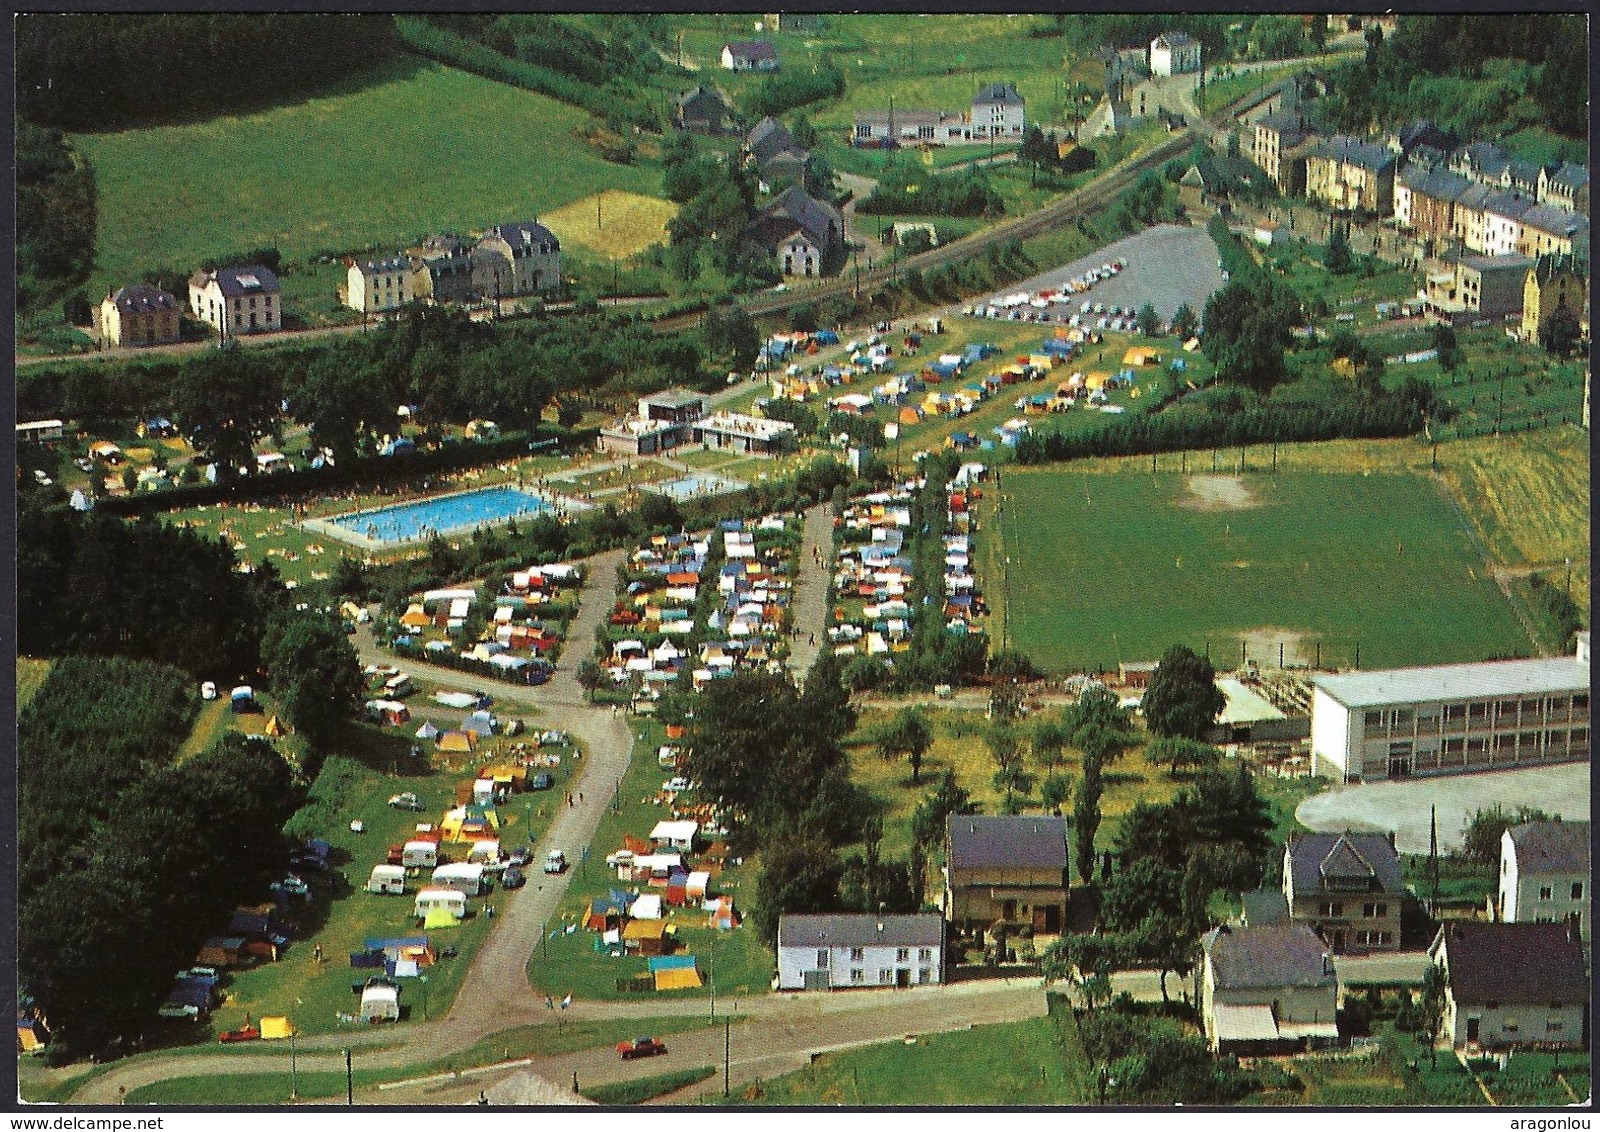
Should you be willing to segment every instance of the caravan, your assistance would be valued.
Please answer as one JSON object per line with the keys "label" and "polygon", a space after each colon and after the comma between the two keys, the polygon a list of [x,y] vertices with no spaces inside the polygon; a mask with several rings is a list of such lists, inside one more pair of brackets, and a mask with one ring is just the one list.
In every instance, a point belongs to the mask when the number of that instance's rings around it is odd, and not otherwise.
{"label": "caravan", "polygon": [[430,911],[445,910],[460,918],[464,918],[467,910],[467,896],[457,889],[444,887],[425,887],[417,893],[414,903],[414,914],[418,917],[425,917]]}
{"label": "caravan", "polygon": [[405,891],[405,881],[406,873],[404,867],[396,865],[381,864],[374,866],[366,888],[367,893],[403,895]]}
{"label": "caravan", "polygon": [[415,689],[410,677],[404,673],[399,673],[389,678],[385,683],[385,691],[388,696],[397,699],[412,694]]}
{"label": "caravan", "polygon": [[435,841],[413,840],[405,843],[402,850],[401,863],[404,867],[433,868],[439,864],[439,846]]}
{"label": "caravan", "polygon": [[441,865],[433,871],[432,882],[434,886],[454,889],[468,896],[477,896],[483,891],[484,868],[482,864],[464,863]]}

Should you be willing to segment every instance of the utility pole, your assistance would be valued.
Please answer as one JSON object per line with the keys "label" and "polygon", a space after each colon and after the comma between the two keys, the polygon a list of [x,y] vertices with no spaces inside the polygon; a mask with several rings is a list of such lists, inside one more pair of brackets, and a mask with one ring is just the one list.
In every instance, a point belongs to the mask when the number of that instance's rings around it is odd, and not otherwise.
{"label": "utility pole", "polygon": [[1435,805],[1430,807],[1430,879],[1431,883],[1429,912],[1431,916],[1437,917],[1440,883],[1437,832],[1437,809]]}
{"label": "utility pole", "polygon": [[730,1092],[730,1054],[731,1032],[731,1019],[725,1018],[724,1067],[724,1098],[728,1097]]}
{"label": "utility pole", "polygon": [[290,1100],[295,1101],[299,1099],[297,1080],[297,1054],[294,1030],[291,1026],[290,1033],[291,1069],[291,1093]]}
{"label": "utility pole", "polygon": [[353,1106],[353,1076],[352,1053],[351,1049],[347,1048],[344,1051],[346,1066],[347,1088],[347,1106]]}

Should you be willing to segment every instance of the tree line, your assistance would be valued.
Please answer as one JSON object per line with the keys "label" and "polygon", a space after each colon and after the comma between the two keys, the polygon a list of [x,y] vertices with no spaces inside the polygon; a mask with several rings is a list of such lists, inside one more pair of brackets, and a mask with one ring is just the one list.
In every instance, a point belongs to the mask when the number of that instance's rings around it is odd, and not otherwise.
{"label": "tree line", "polygon": [[18,120],[16,138],[16,263],[19,309],[29,309],[48,296],[82,281],[94,264],[98,196],[93,169],[68,143],[61,131]]}
{"label": "tree line", "polygon": [[856,205],[858,213],[873,215],[894,215],[917,214],[963,217],[998,217],[1005,213],[1004,201],[981,169],[974,167],[963,172],[941,175],[921,176],[896,167],[886,174],[872,194]]}

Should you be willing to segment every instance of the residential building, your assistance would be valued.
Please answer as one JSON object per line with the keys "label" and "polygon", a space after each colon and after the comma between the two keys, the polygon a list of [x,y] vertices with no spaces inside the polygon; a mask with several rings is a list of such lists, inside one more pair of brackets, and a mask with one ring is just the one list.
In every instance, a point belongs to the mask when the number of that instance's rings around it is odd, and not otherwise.
{"label": "residential building", "polygon": [[1565,924],[1445,921],[1429,950],[1429,957],[1443,970],[1446,987],[1442,1037],[1451,1047],[1499,1050],[1518,1047],[1581,1048],[1587,1045],[1589,982],[1582,943]]}
{"label": "residential building", "polygon": [[559,241],[548,228],[533,220],[525,223],[503,224],[492,228],[481,237],[473,251],[473,287],[479,297],[496,299],[510,296],[551,293],[559,290],[561,285],[561,253]]}
{"label": "residential building", "polygon": [[1426,275],[1426,285],[1420,296],[1430,316],[1447,321],[1490,319],[1496,320],[1519,314],[1523,308],[1526,277],[1535,260],[1513,253],[1508,254],[1469,256],[1447,263],[1443,270]]}
{"label": "residential building", "polygon": [[1150,43],[1148,68],[1153,76],[1160,77],[1199,72],[1202,68],[1202,45],[1183,31],[1173,31],[1158,36]]}
{"label": "residential building", "polygon": [[1400,225],[1411,230],[1426,255],[1434,255],[1445,249],[1455,237],[1454,221],[1455,203],[1472,185],[1466,178],[1442,168],[1423,169],[1415,165],[1407,167],[1397,180],[1395,190],[1395,217]]}
{"label": "residential building", "polygon": [[987,140],[986,134],[981,134],[968,113],[914,109],[862,110],[854,115],[852,143],[857,146],[878,146],[957,145]]}
{"label": "residential building", "polygon": [[982,87],[971,103],[971,120],[975,138],[999,139],[1006,138],[1020,141],[1026,129],[1025,101],[1012,82],[993,82]]}
{"label": "residential building", "polygon": [[1563,163],[1557,166],[1541,168],[1536,193],[1537,201],[1568,212],[1576,212],[1587,217],[1589,210],[1589,172],[1586,166],[1570,163]]}
{"label": "residential building", "polygon": [[1232,190],[1250,186],[1262,173],[1252,162],[1220,155],[1209,156],[1190,166],[1178,183],[1178,194],[1180,201],[1191,215],[1200,215],[1209,207],[1214,206],[1224,211],[1228,208]]}
{"label": "residential building", "polygon": [[464,240],[453,232],[424,239],[418,247],[408,250],[412,273],[412,293],[414,297],[440,304],[472,301],[477,297],[474,285],[472,253]]}
{"label": "residential building", "polygon": [[755,226],[756,238],[776,259],[784,276],[812,277],[835,272],[843,262],[844,230],[842,215],[832,205],[812,197],[799,185],[791,185],[762,211]]}
{"label": "residential building", "polygon": [[94,312],[95,336],[98,342],[111,346],[140,346],[179,341],[180,335],[180,315],[178,301],[171,293],[147,284],[137,284],[109,292]]}
{"label": "residential building", "polygon": [[1246,928],[1288,923],[1290,919],[1287,901],[1283,891],[1275,889],[1260,889],[1241,893],[1241,908],[1240,925]]}
{"label": "residential building", "polygon": [[280,330],[282,325],[282,313],[279,283],[274,273],[263,266],[251,265],[199,271],[189,280],[189,295],[191,311],[195,318],[208,324],[224,338],[250,333]]}
{"label": "residential building", "polygon": [[997,922],[1029,925],[1036,934],[1057,934],[1064,929],[1070,885],[1067,849],[1067,823],[1062,817],[951,815],[947,818],[944,915],[960,930],[986,932]]}
{"label": "residential building", "polygon": [[1523,823],[1509,828],[1502,835],[1497,904],[1498,918],[1505,922],[1560,923],[1576,927],[1581,938],[1587,941],[1590,932],[1591,882],[1590,822],[1562,820]]}
{"label": "residential building", "polygon": [[1395,169],[1395,158],[1386,147],[1344,136],[1336,136],[1311,148],[1307,154],[1306,196],[1310,199],[1323,202],[1336,211],[1362,212],[1379,216],[1392,216]]}
{"label": "residential building", "polygon": [[733,41],[724,45],[721,52],[721,67],[731,71],[776,71],[779,67],[779,60],[774,44],[765,40]]}
{"label": "residential building", "polygon": [[1577,318],[1581,329],[1588,325],[1588,287],[1586,266],[1582,260],[1566,253],[1541,255],[1525,274],[1522,307],[1522,318],[1519,335],[1524,341],[1537,342],[1543,325],[1557,311],[1564,310],[1574,314]]}
{"label": "residential building", "polygon": [[1522,242],[1523,232],[1522,217],[1536,205],[1533,196],[1514,191],[1501,190],[1491,196],[1484,206],[1482,245],[1479,251],[1488,256],[1498,256],[1516,253]]}
{"label": "residential building", "polygon": [[1427,119],[1418,119],[1385,135],[1385,145],[1398,160],[1407,161],[1419,147],[1426,147],[1436,152],[1442,151],[1447,153],[1456,147],[1458,140],[1454,133],[1439,127]]}
{"label": "residential building", "polygon": [[1566,656],[1312,676],[1312,773],[1349,783],[1589,759],[1589,666],[1586,659]]}
{"label": "residential building", "polygon": [[803,183],[810,152],[798,144],[788,129],[775,118],[768,117],[761,120],[748,134],[744,148],[750,159],[754,161],[762,178],[770,183],[785,181]]}
{"label": "residential building", "polygon": [[876,987],[903,987],[939,984],[945,981],[944,922],[940,916],[931,913],[890,915],[848,914],[781,915],[777,943],[778,989],[786,991]]}
{"label": "residential building", "polygon": [[1475,183],[1500,185],[1502,178],[1507,176],[1513,159],[1509,154],[1492,143],[1484,142],[1473,142],[1459,148],[1450,156],[1449,169]]}
{"label": "residential building", "polygon": [[1522,215],[1522,240],[1518,250],[1522,255],[1543,256],[1549,254],[1574,255],[1586,255],[1589,241],[1589,222],[1586,215],[1566,211],[1548,204],[1537,204]]}
{"label": "residential building", "polygon": [[1346,832],[1341,834],[1313,833],[1291,837],[1284,849],[1283,889],[1291,920],[1309,925],[1335,953],[1360,953],[1400,949],[1401,905],[1406,893],[1398,855],[1391,834]]}
{"label": "residential building", "polygon": [[715,88],[702,85],[682,95],[675,104],[674,115],[674,125],[678,129],[697,134],[708,135],[719,135],[727,132],[737,117],[736,112],[725,96]]}
{"label": "residential building", "polygon": [[1256,120],[1252,125],[1248,156],[1286,196],[1304,195],[1306,188],[1306,155],[1319,139],[1304,117],[1298,113],[1279,111]]}
{"label": "residential building", "polygon": [[1203,958],[1198,975],[1201,1024],[1211,1050],[1218,1053],[1273,1054],[1331,1042],[1337,1038],[1338,979],[1333,959],[1323,941],[1306,924],[1277,923],[1251,927],[1218,927],[1201,938]]}
{"label": "residential building", "polygon": [[345,305],[364,314],[370,314],[396,310],[413,299],[413,275],[411,262],[406,256],[395,256],[384,259],[361,261],[347,257],[347,281],[345,291]]}
{"label": "residential building", "polygon": [[1470,184],[1455,200],[1452,215],[1452,235],[1462,250],[1480,253],[1484,250],[1490,202],[1497,196],[1499,191],[1496,187],[1479,182]]}

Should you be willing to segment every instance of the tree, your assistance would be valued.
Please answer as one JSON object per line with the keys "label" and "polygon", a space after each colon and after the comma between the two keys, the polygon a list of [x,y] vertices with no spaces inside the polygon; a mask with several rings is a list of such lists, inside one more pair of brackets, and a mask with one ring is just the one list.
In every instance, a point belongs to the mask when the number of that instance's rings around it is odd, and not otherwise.
{"label": "tree", "polygon": [[1035,761],[1041,766],[1049,769],[1061,764],[1064,747],[1069,739],[1065,728],[1059,721],[1045,717],[1038,720],[1033,729],[1030,744]]}
{"label": "tree", "polygon": [[1581,334],[1581,327],[1575,315],[1564,307],[1560,307],[1541,323],[1539,330],[1539,341],[1548,352],[1559,357],[1566,357],[1570,355]]}
{"label": "tree", "polygon": [[1188,303],[1183,303],[1175,311],[1172,322],[1172,331],[1175,336],[1185,341],[1194,336],[1197,329],[1197,323],[1195,313]]}
{"label": "tree", "polygon": [[819,735],[833,742],[842,741],[856,726],[857,714],[850,700],[850,691],[845,681],[845,668],[842,658],[824,648],[818,654],[807,673],[800,701],[801,711]]}
{"label": "tree", "polygon": [[909,757],[913,772],[912,785],[918,784],[923,759],[933,740],[932,733],[920,711],[915,706],[903,708],[879,736],[877,743],[879,755],[886,761],[892,762],[903,756]]}
{"label": "tree", "polygon": [[836,910],[839,899],[839,884],[844,869],[833,846],[826,837],[815,831],[803,828],[786,830],[770,839],[770,845],[763,851],[764,862],[757,886],[752,916],[760,938],[770,947],[776,943],[779,920],[785,914],[825,913]]}
{"label": "tree", "polygon": [[1102,766],[1098,758],[1086,755],[1083,768],[1083,777],[1078,786],[1071,822],[1078,875],[1085,886],[1093,883],[1095,858],[1095,837],[1101,820],[1100,803],[1104,793]]}
{"label": "tree", "polygon": [[1027,129],[1017,156],[1018,161],[1030,167],[1032,172],[1032,184],[1037,186],[1039,167],[1050,163],[1054,157],[1054,147],[1045,136],[1040,128],[1035,124]]}
{"label": "tree", "polygon": [[270,623],[262,639],[262,662],[281,703],[282,713],[315,751],[325,752],[353,710],[363,685],[359,662],[348,637],[331,617],[289,614]]}
{"label": "tree", "polygon": [[702,335],[708,352],[714,357],[725,358],[732,369],[746,369],[755,363],[760,347],[760,332],[751,316],[736,302],[719,303],[706,313]]}
{"label": "tree", "polygon": [[1324,252],[1324,266],[1334,275],[1342,275],[1351,271],[1354,263],[1346,226],[1335,224]]}
{"label": "tree", "polygon": [[1071,795],[1072,780],[1070,776],[1059,772],[1046,775],[1040,785],[1041,802],[1044,808],[1058,815],[1062,806]]}
{"label": "tree", "polygon": [[817,132],[807,115],[801,114],[795,117],[791,132],[796,143],[805,149],[814,149],[817,143]]}
{"label": "tree", "polygon": [[1151,763],[1169,763],[1171,776],[1177,778],[1180,769],[1198,769],[1217,765],[1222,756],[1218,749],[1209,745],[1182,738],[1162,737],[1151,742],[1146,752],[1146,757]]}
{"label": "tree", "polygon": [[1448,322],[1440,322],[1435,325],[1432,332],[1432,346],[1437,351],[1440,367],[1449,372],[1454,372],[1464,360],[1464,355],[1459,346],[1454,329]]}
{"label": "tree", "polygon": [[947,767],[934,790],[928,793],[913,813],[912,830],[914,842],[925,847],[933,847],[941,842],[945,834],[948,817],[953,814],[965,815],[978,812],[969,792],[957,783],[952,769]]}
{"label": "tree", "polygon": [[1442,1029],[1447,1000],[1447,986],[1443,968],[1436,963],[1430,963],[1424,974],[1419,1006],[1421,1013],[1422,1031],[1427,1041],[1431,1067],[1437,1067],[1437,1046]]}
{"label": "tree", "polygon": [[576,681],[584,691],[588,702],[593,703],[595,694],[606,682],[606,676],[604,671],[598,663],[591,657],[586,657],[578,664],[575,674]]}
{"label": "tree", "polygon": [[1215,672],[1209,660],[1197,655],[1185,645],[1175,645],[1168,650],[1153,673],[1142,702],[1142,710],[1151,731],[1158,735],[1199,740],[1213,724],[1225,705],[1225,699],[1215,682]]}
{"label": "tree", "polygon": [[1495,865],[1500,861],[1503,834],[1512,826],[1530,822],[1556,820],[1542,810],[1524,805],[1511,812],[1498,802],[1491,807],[1477,809],[1464,824],[1462,854],[1470,860],[1487,865]]}
{"label": "tree", "polygon": [[1007,723],[1016,719],[1022,713],[1022,695],[1020,690],[1014,683],[995,684],[990,693],[988,714],[991,719],[1003,723]]}
{"label": "tree", "polygon": [[1018,794],[1027,795],[1031,792],[1037,780],[1035,775],[1027,771],[1019,759],[999,767],[993,777],[993,785],[1004,792],[1004,805],[1006,813],[1016,813],[1017,809],[1014,796]]}
{"label": "tree", "polygon": [[1160,319],[1152,304],[1146,302],[1139,310],[1137,316],[1137,324],[1139,333],[1147,337],[1156,337],[1160,331]]}

